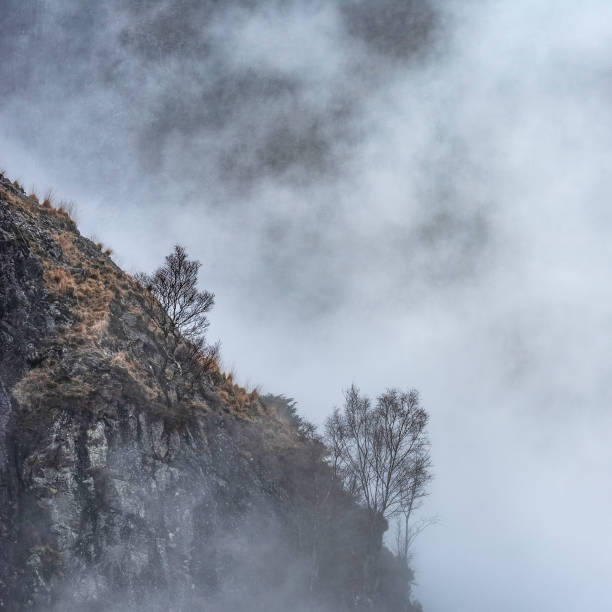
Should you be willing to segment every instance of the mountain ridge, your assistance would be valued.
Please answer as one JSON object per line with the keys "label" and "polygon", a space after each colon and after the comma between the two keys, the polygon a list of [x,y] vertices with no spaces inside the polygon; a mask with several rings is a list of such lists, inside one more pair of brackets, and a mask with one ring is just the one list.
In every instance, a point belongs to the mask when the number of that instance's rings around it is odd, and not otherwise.
{"label": "mountain ridge", "polygon": [[325,448],[315,439],[305,440],[276,403],[239,387],[214,364],[194,378],[186,375],[148,312],[151,296],[92,241],[81,236],[66,209],[47,200],[42,203],[2,176],[0,180],[0,555],[0,609],[11,610],[243,610],[312,610],[397,609],[395,600],[409,607],[409,570],[399,576],[395,595],[372,600],[365,573],[374,551],[394,567],[390,554],[381,552],[382,523],[374,541],[364,536],[367,514],[331,478],[324,460]]}

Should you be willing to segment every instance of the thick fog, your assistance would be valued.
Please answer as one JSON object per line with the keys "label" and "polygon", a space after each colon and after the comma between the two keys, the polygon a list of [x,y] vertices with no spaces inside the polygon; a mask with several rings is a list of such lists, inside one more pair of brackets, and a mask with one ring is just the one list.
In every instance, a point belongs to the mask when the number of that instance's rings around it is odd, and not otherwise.
{"label": "thick fog", "polygon": [[435,480],[423,511],[440,519],[418,539],[413,556],[418,596],[426,612],[606,611],[612,608],[609,574],[612,565],[611,402],[612,291],[610,281],[612,218],[608,183],[612,134],[612,5],[602,0],[457,1],[393,0],[280,1],[268,0],[105,2],[0,0],[0,167],[41,194],[52,187],[58,198],[76,201],[80,228],[113,248],[115,261],[130,271],[153,269],[177,241],[202,262],[202,284],[217,294],[210,332],[222,340],[224,361],[244,383],[297,398],[303,414],[320,424],[352,381],[372,396],[391,386],[418,388],[430,415]]}

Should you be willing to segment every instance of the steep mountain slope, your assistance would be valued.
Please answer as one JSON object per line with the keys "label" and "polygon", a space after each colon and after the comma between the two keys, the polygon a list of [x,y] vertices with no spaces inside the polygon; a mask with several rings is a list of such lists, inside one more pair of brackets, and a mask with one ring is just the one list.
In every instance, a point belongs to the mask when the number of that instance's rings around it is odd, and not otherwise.
{"label": "steep mountain slope", "polygon": [[[149,313],[151,296],[117,267],[98,245],[81,236],[67,213],[29,198],[6,178],[0,176],[0,609],[74,610],[265,610],[314,609],[355,609],[375,606],[364,594],[363,575],[371,549],[380,549],[380,538],[373,544],[362,539],[364,512],[338,490],[324,496],[326,523],[321,520],[319,483],[329,481],[319,444],[302,440],[273,404],[241,389],[216,368],[195,379],[186,375],[179,361],[168,358],[168,346]],[[389,590],[407,584],[402,574]],[[393,601],[408,602],[405,588]]]}

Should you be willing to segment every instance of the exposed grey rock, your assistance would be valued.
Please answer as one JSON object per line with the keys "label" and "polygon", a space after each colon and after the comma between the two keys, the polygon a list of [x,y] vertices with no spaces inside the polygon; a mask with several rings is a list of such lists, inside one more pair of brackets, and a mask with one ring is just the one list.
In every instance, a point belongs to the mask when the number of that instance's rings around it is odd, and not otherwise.
{"label": "exposed grey rock", "polygon": [[[226,430],[228,416],[211,380],[187,391],[179,375],[165,361],[163,341],[148,318],[138,288],[87,240],[81,237],[69,220],[34,205],[0,178],[0,278],[0,518],[0,610],[85,608],[105,603],[109,610],[115,601],[138,608],[155,593],[160,609],[191,609],[197,599],[207,596],[216,579],[220,524],[239,524],[255,509],[262,514],[274,512],[276,501],[265,493],[260,474]],[[103,290],[111,293],[102,313],[75,332],[77,323],[94,308]],[[47,270],[59,269],[71,285],[64,291],[49,285]],[[82,263],[77,268],[60,246],[62,238],[73,244]],[[79,294],[80,286],[93,277],[102,279],[93,294]],[[7,194],[19,199],[9,203]],[[248,503],[230,502],[234,498]]]}
{"label": "exposed grey rock", "polygon": [[[321,444],[303,442],[270,405],[234,386],[221,372],[184,368],[151,317],[148,295],[91,242],[80,235],[72,221],[60,212],[37,205],[0,175],[0,610],[73,611],[245,612],[330,611],[319,606],[314,585],[324,588],[335,612],[353,610],[413,610],[409,603],[408,568],[391,565],[396,582],[385,607],[364,595],[363,578],[382,543],[383,524],[373,537],[365,511],[355,504],[322,461]],[[295,596],[306,602],[296,609]]]}
{"label": "exposed grey rock", "polygon": [[0,464],[5,466],[7,461],[6,446],[6,429],[9,421],[11,409],[11,404],[9,396],[1,380],[0,381]]}

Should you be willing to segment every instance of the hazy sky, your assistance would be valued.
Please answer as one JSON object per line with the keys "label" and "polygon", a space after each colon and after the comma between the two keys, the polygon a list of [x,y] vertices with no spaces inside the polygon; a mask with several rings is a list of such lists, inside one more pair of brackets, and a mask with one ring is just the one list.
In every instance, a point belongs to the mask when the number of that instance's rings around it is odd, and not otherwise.
{"label": "hazy sky", "polygon": [[116,261],[129,271],[152,270],[177,241],[202,262],[202,284],[218,295],[210,330],[222,340],[225,365],[236,368],[240,381],[296,397],[304,414],[320,424],[352,381],[372,396],[390,386],[417,387],[430,414],[435,478],[425,510],[441,521],[422,535],[415,550],[417,594],[427,612],[601,612],[612,610],[612,481],[612,424],[609,407],[612,396],[612,211],[609,185],[612,144],[612,4],[603,0],[432,1],[416,0],[186,0],[164,1],[0,0],[0,166],[27,185],[77,202],[80,228],[113,248]]}

